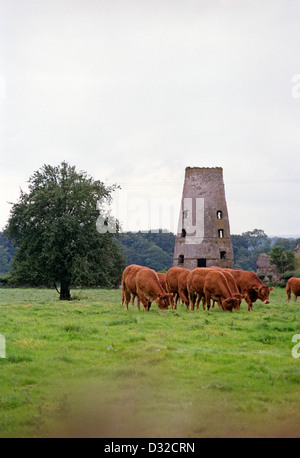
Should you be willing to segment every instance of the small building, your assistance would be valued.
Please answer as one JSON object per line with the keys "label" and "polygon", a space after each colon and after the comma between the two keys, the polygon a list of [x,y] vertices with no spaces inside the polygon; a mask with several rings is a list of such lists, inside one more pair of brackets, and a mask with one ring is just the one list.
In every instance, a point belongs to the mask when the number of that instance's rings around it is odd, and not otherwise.
{"label": "small building", "polygon": [[261,253],[258,258],[256,262],[256,263],[258,267],[256,272],[260,277],[264,281],[279,281],[280,279],[280,274],[279,274],[275,265],[270,264],[270,256],[264,253]]}

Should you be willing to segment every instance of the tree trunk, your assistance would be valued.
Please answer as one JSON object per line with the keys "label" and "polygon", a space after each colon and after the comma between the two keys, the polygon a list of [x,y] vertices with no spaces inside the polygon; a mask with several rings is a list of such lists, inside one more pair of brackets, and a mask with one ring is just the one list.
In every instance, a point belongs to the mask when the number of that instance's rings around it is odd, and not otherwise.
{"label": "tree trunk", "polygon": [[65,280],[61,281],[60,294],[60,300],[69,300],[73,299],[71,297],[70,290],[70,286]]}

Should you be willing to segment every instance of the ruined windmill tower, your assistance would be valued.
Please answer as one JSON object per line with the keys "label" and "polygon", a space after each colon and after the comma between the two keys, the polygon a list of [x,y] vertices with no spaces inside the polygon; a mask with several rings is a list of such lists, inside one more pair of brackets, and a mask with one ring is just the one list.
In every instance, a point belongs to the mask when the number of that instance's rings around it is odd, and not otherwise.
{"label": "ruined windmill tower", "polygon": [[233,268],[234,264],[233,249],[230,234],[230,230],[223,178],[223,169],[219,167],[215,168],[196,168],[187,167],[185,171],[185,180],[183,190],[181,208],[179,218],[178,231],[175,243],[173,266],[183,267],[190,270],[196,267],[204,267],[215,266]]}

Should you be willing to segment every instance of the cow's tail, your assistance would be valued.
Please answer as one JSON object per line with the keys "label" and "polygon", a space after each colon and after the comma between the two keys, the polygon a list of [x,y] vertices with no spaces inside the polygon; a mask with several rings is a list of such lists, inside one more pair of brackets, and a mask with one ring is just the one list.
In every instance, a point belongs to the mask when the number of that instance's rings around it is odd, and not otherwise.
{"label": "cow's tail", "polygon": [[121,301],[122,306],[124,305],[125,297],[125,282],[123,278],[122,279],[122,303]]}
{"label": "cow's tail", "polygon": [[286,288],[287,300],[289,302],[291,298],[291,287],[288,281]]}

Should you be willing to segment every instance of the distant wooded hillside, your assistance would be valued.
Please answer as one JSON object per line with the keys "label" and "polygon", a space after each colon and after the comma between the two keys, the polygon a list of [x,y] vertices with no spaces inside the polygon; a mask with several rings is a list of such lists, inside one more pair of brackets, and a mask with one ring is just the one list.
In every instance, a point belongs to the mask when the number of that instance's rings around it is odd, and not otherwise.
{"label": "distant wooded hillside", "polygon": [[[126,259],[126,264],[128,265],[133,263],[147,266],[153,268],[158,271],[163,270],[168,270],[173,264],[173,257],[175,238],[174,233],[160,231],[152,232],[125,233],[120,235],[119,240],[119,245]],[[295,239],[268,237],[263,230],[255,229],[254,230],[231,236],[234,252],[235,268],[239,269],[257,271],[257,266],[256,262],[259,254],[264,253],[269,254],[273,246],[281,246],[286,250],[294,250],[296,246],[300,243],[300,238]]]}
{"label": "distant wooded hillside", "polygon": [[173,264],[173,255],[174,251],[175,235],[172,233],[160,230],[158,231],[133,233],[129,232],[121,234],[119,236],[118,244],[126,260],[126,265],[133,264],[145,265],[146,266],[152,268],[157,271],[168,270]]}
{"label": "distant wooded hillside", "polygon": [[[133,264],[145,265],[158,271],[168,270],[173,264],[173,257],[175,238],[173,233],[160,230],[158,231],[133,233],[129,232],[120,234],[116,243],[119,247],[126,260],[126,265]],[[240,269],[256,271],[257,267],[256,262],[260,253],[270,253],[273,246],[281,246],[286,250],[294,250],[296,246],[300,243],[300,238],[295,239],[281,238],[269,238],[262,230],[255,229],[255,230],[246,232],[240,235],[231,235],[232,239],[235,263],[235,268]],[[15,250],[4,235],[0,232],[0,276],[9,273],[11,263]]]}

